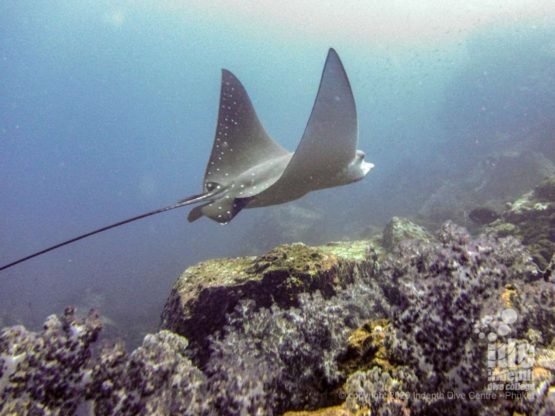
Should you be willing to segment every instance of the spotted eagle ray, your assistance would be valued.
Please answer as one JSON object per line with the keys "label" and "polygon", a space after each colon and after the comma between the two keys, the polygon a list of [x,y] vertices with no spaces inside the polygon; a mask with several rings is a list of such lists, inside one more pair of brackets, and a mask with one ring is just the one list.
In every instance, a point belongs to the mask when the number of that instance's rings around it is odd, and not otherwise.
{"label": "spotted eagle ray", "polygon": [[364,160],[365,152],[356,149],[358,138],[358,126],[355,102],[347,75],[339,57],[334,49],[330,49],[327,56],[318,91],[312,111],[299,145],[294,153],[288,151],[269,137],[259,120],[245,88],[230,71],[223,69],[217,126],[215,138],[203,181],[203,192],[181,200],[172,205],[157,209],[92,231],[47,248],[1,267],[3,270],[45,253],[101,232],[153,215],[196,203],[203,203],[192,209],[187,218],[191,223],[204,216],[222,224],[229,223],[243,208],[254,208],[280,204],[295,200],[312,191],[344,185],[358,181],[365,177],[374,165]]}

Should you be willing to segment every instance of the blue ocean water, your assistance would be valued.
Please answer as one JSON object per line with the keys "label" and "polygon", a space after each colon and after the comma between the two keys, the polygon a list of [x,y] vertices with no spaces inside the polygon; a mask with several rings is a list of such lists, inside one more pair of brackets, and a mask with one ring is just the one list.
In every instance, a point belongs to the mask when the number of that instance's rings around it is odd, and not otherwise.
{"label": "blue ocean water", "polygon": [[[500,7],[461,6],[439,11],[425,1],[418,6],[397,2],[377,7],[350,0],[341,6],[305,0],[287,10],[273,2],[155,2],[19,2],[0,3],[0,263],[5,263],[87,231],[148,211],[201,191],[202,180],[215,129],[222,66],[234,72],[244,84],[269,134],[292,151],[302,134],[315,97],[327,49],[334,46],[344,62],[357,102],[361,147],[377,168],[361,183],[312,194],[287,206],[245,211],[225,227],[204,219],[190,225],[186,219],[187,209],[170,212],[89,238],[0,273],[0,326],[20,322],[33,327],[43,322],[45,314],[58,313],[69,303],[83,308],[97,307],[118,325],[139,333],[156,328],[159,313],[175,278],[188,266],[206,258],[257,254],[280,242],[321,243],[332,240],[363,237],[367,227],[382,227],[393,215],[416,216],[436,190],[446,183],[457,184],[472,174],[480,160],[497,155],[549,130],[555,106],[555,6],[538,1],[525,7],[517,2],[500,2]],[[551,135],[530,145],[553,162]]]}

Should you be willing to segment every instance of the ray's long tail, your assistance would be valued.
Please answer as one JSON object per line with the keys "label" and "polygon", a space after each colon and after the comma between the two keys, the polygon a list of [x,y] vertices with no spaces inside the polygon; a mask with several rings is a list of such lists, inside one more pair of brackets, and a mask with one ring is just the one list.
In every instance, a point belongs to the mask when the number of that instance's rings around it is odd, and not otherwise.
{"label": "ray's long tail", "polygon": [[4,270],[26,261],[54,250],[94,235],[126,224],[151,216],[185,206],[208,200],[214,197],[223,191],[219,190],[195,195],[179,201],[174,204],[138,215],[83,234],[39,251],[0,267],[0,271]]}

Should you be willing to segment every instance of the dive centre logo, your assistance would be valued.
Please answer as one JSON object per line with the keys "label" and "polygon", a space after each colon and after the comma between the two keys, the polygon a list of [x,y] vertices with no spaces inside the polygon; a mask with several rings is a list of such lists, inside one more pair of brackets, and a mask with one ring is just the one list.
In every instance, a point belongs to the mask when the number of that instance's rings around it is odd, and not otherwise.
{"label": "dive centre logo", "polygon": [[519,394],[533,389],[532,378],[532,368],[535,361],[535,347],[525,340],[511,338],[512,325],[516,323],[518,316],[517,312],[510,307],[493,316],[486,316],[481,321],[483,329],[476,330],[480,339],[487,339],[487,390],[494,392],[512,392]]}

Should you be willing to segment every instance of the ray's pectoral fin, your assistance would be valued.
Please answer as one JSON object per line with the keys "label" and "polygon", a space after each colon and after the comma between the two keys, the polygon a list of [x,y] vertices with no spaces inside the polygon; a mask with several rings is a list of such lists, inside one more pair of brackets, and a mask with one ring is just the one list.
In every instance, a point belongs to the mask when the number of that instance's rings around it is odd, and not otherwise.
{"label": "ray's pectoral fin", "polygon": [[[203,186],[205,192],[213,192],[221,188],[223,193],[214,198],[210,198],[206,203],[191,210],[188,219],[191,223],[204,216],[220,223],[226,223],[232,220],[248,203],[253,195],[263,190],[266,183],[273,183],[272,178],[267,177],[272,175],[271,167],[276,165],[275,161],[290,155],[288,151],[272,140],[263,127],[257,115],[250,99],[243,85],[230,71],[223,70],[220,95],[218,118],[215,136],[211,154],[206,169]],[[256,184],[252,181],[247,181],[233,190],[233,184],[248,171],[256,178]],[[274,173],[275,179],[280,175]]]}
{"label": "ray's pectoral fin", "polygon": [[279,180],[266,190],[260,197],[264,197],[268,194],[293,195],[299,197],[311,191],[345,184],[352,181],[344,177],[352,163],[361,163],[364,156],[363,152],[357,153],[358,127],[356,107],[350,84],[344,68],[335,50],[330,49],[324,67],[317,96],[308,122],[300,142],[294,154]]}
{"label": "ray's pectoral fin", "polygon": [[205,216],[221,224],[225,224],[231,221],[249,202],[250,198],[222,198],[196,207],[191,210],[188,216],[188,221],[193,222],[204,216]]}

